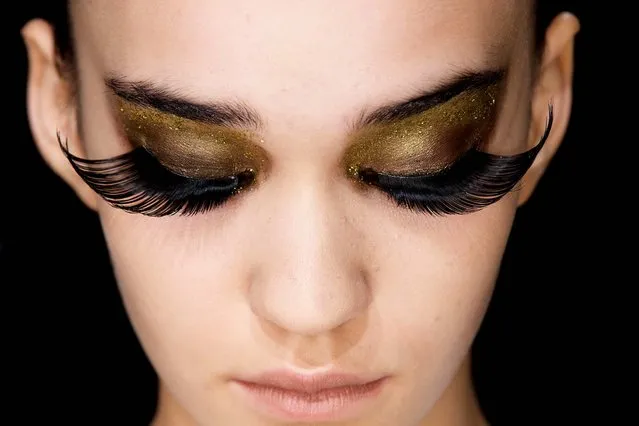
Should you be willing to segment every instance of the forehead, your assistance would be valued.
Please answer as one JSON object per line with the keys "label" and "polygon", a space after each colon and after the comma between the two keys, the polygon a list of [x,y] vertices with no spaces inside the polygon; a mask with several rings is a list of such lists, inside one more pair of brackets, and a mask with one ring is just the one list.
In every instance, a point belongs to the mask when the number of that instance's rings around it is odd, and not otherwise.
{"label": "forehead", "polygon": [[303,97],[307,105],[315,103],[325,108],[339,98],[342,103],[345,92],[353,103],[368,102],[371,96],[371,89],[383,99],[388,94],[433,85],[457,72],[506,65],[527,15],[527,3],[519,0],[218,0],[93,0],[74,3],[73,14],[80,53],[91,57],[99,71],[124,75],[132,79],[163,81],[193,93],[193,97],[240,97],[256,104],[271,102],[275,95],[283,108],[294,108]]}

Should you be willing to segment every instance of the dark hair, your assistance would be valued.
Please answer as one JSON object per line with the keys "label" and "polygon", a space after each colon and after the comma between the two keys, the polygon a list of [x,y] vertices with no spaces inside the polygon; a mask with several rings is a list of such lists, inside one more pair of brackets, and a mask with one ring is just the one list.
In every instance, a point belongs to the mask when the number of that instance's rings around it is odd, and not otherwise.
{"label": "dark hair", "polygon": [[[65,63],[70,64],[73,60],[73,42],[69,23],[69,0],[52,0],[45,3],[46,5],[40,15],[52,24],[54,28],[56,40],[56,44],[60,59]],[[574,5],[575,1],[565,0],[535,0],[534,12],[535,20],[535,36],[536,52],[539,54],[544,43],[546,29],[557,14],[563,11],[574,9]]]}

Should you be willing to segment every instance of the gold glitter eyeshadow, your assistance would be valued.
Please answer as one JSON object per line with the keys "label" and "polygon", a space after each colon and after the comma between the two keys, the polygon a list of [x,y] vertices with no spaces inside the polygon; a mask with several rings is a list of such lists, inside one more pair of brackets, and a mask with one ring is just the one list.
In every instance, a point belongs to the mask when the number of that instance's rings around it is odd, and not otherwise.
{"label": "gold glitter eyeshadow", "polygon": [[356,178],[360,170],[369,168],[379,172],[406,175],[431,174],[440,171],[449,165],[465,151],[485,140],[491,131],[495,120],[496,100],[499,84],[494,84],[487,87],[471,89],[455,97],[420,114],[394,122],[370,125],[356,132],[353,136],[353,142],[346,151],[343,160],[343,165],[349,175]]}
{"label": "gold glitter eyeshadow", "polygon": [[263,172],[266,166],[268,157],[266,151],[256,144],[258,137],[249,131],[202,123],[134,104],[117,97],[116,104],[126,138],[136,147],[143,147],[157,157],[158,161],[174,173],[191,178],[215,178],[232,176],[245,171]]}

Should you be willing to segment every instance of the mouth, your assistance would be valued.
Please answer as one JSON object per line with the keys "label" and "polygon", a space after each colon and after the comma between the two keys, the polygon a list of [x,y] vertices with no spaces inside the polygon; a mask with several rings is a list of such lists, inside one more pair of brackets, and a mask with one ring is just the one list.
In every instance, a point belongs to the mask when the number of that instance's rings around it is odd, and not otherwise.
{"label": "mouth", "polygon": [[372,405],[388,380],[387,376],[369,378],[346,374],[327,373],[317,374],[301,374],[285,370],[267,372],[252,378],[232,379],[232,384],[246,402],[259,412],[279,420],[300,422],[339,421],[355,418]]}

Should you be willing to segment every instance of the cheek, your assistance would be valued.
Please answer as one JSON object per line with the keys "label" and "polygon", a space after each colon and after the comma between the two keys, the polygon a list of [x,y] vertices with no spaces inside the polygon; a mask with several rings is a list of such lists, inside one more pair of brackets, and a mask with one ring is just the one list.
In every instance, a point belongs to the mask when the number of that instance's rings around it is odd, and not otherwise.
{"label": "cheek", "polygon": [[[395,362],[403,368],[414,371],[429,388],[442,390],[452,377],[469,348],[481,322],[491,295],[514,215],[514,197],[508,197],[500,202],[474,214],[434,219],[423,216],[423,224],[414,223],[408,227],[401,223],[401,230],[386,226],[383,240],[393,242],[376,251],[377,272],[375,280],[375,307],[378,312],[380,336],[387,344],[386,350],[394,347]],[[402,235],[393,241],[392,234]]]}
{"label": "cheek", "polygon": [[125,306],[138,336],[150,360],[163,376],[188,378],[199,383],[203,378],[197,373],[202,365],[224,365],[224,360],[232,359],[232,355],[225,352],[225,348],[234,347],[234,338],[240,339],[240,334],[226,333],[226,325],[246,321],[246,305],[238,282],[242,282],[244,272],[237,256],[241,248],[234,244],[238,239],[234,225],[227,223],[227,216],[213,214],[194,217],[147,218],[141,215],[132,215],[104,206],[100,214],[115,273]]}

